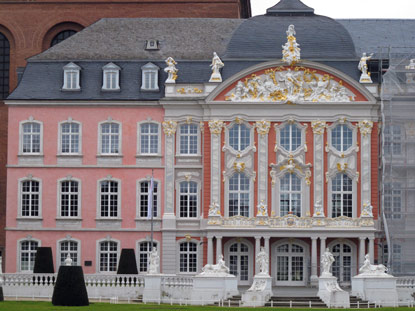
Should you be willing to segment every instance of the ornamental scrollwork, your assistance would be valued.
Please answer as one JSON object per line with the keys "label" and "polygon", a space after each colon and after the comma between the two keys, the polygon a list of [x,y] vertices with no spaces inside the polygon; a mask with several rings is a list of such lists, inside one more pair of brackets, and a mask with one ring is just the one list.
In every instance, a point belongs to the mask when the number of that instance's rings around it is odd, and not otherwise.
{"label": "ornamental scrollwork", "polygon": [[373,126],[373,122],[372,121],[364,120],[363,121],[359,121],[358,126],[362,135],[365,137],[366,136],[369,134],[371,134]]}
{"label": "ornamental scrollwork", "polygon": [[224,122],[222,121],[216,120],[212,120],[208,122],[208,123],[210,130],[211,133],[217,135],[221,134],[222,130],[224,126]]}
{"label": "ornamental scrollwork", "polygon": [[162,124],[165,135],[170,136],[174,135],[176,132],[177,126],[177,122],[175,121],[170,120],[168,121],[164,121]]}
{"label": "ornamental scrollwork", "polygon": [[311,124],[312,129],[314,134],[319,135],[323,135],[327,126],[325,121],[322,121],[318,120],[316,121],[312,121]]}
{"label": "ornamental scrollwork", "polygon": [[263,120],[261,121],[257,121],[255,124],[256,130],[257,128],[257,133],[261,135],[262,136],[264,136],[268,134],[270,129],[271,125],[270,121],[267,121]]}

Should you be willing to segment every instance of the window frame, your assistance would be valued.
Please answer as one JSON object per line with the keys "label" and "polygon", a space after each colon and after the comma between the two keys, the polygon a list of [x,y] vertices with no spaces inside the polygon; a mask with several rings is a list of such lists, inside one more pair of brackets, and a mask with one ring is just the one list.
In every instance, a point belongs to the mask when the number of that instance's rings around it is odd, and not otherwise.
{"label": "window frame", "polygon": [[[343,203],[342,204],[342,215],[338,216],[333,216],[333,201],[332,197],[334,193],[332,190],[333,184],[333,179],[337,177],[339,175],[345,175],[349,178],[351,179],[352,185],[352,191],[350,192],[345,192],[342,190],[339,192],[336,191],[335,193],[344,194],[350,193],[352,196],[352,214],[351,218],[356,218],[357,216],[357,183],[355,178],[346,172],[337,172],[331,176],[330,176],[327,190],[328,200],[327,199],[328,205],[328,210],[329,218],[346,217],[350,217],[348,216],[344,216],[343,213]],[[343,180],[342,182],[342,187],[343,185]],[[343,199],[342,197],[342,203]]]}
{"label": "window frame", "polygon": [[[122,156],[122,123],[111,119],[110,118],[106,120],[98,123],[98,155],[102,157]],[[102,152],[102,141],[103,139],[102,126],[107,124],[117,124],[118,126],[118,152],[116,153],[108,152],[110,153]],[[112,132],[108,135],[112,136]],[[111,148],[111,143],[109,145]]]}
{"label": "window frame", "polygon": [[[102,91],[119,91],[120,89],[120,74],[121,68],[115,64],[111,62],[102,67]],[[111,85],[108,85],[108,75],[114,75],[115,77],[114,85],[112,85],[112,82],[110,83]],[[112,80],[110,77],[110,82]]]}
{"label": "window frame", "polygon": [[[176,145],[176,153],[178,156],[189,157],[193,157],[200,156],[201,154],[201,138],[200,125],[196,123],[192,122],[186,122],[178,124],[177,129],[176,136],[177,134]],[[185,138],[183,137],[187,137],[187,151],[189,151],[190,143],[190,137],[196,137],[197,142],[196,143],[196,153],[182,152],[181,150],[181,146],[182,138]],[[186,133],[182,134],[181,131],[182,126],[191,126],[189,125],[195,126],[197,131],[197,133],[196,134],[190,133]]]}
{"label": "window frame", "polygon": [[[137,154],[140,156],[161,156],[161,125],[159,122],[148,120],[150,121],[142,121],[137,123]],[[142,135],[143,135],[141,126],[145,125],[147,124],[152,124],[157,125],[158,129],[157,138],[157,152],[155,153],[145,153],[143,152],[141,147]],[[149,150],[151,150],[151,142],[149,139]],[[144,133],[151,137],[151,133]]]}
{"label": "window frame", "polygon": [[[201,214],[200,209],[200,201],[201,203],[200,196],[201,190],[200,181],[193,178],[189,179],[189,180],[181,178],[179,178],[176,183],[176,217],[183,220],[195,220],[199,219]],[[192,182],[196,184],[196,216],[194,217],[182,217],[181,214],[181,194],[182,196],[181,189],[181,184],[184,182],[190,183]],[[187,209],[188,207],[187,213],[189,216],[189,200],[187,203]],[[192,194],[188,191],[187,196],[189,196]],[[189,189],[190,185],[188,185]]]}
{"label": "window frame", "polygon": [[[140,179],[136,181],[136,218],[139,219],[144,220],[142,219],[147,219],[147,216],[143,217],[141,215],[141,183],[146,182],[150,183],[151,179],[149,178],[143,178],[145,179]],[[154,183],[157,183],[157,192],[155,195],[153,192],[153,196],[156,196],[157,200],[157,207],[156,205],[157,212],[157,216],[152,218],[155,219],[160,219],[161,217],[161,212],[160,208],[161,204],[160,199],[161,201],[161,181],[158,179],[154,179]]]}
{"label": "window frame", "polygon": [[[57,213],[57,219],[67,220],[76,219],[82,219],[82,213],[81,215],[82,207],[82,184],[80,179],[70,176],[64,178],[58,179],[57,184],[57,194],[58,192],[57,201],[58,210]],[[77,201],[78,206],[77,210],[78,214],[77,216],[62,216],[62,183],[67,181],[72,182],[77,182],[78,184],[78,203]]]}
{"label": "window frame", "polygon": [[[384,192],[383,205],[383,211],[385,215],[386,218],[392,220],[398,220],[402,219],[401,215],[402,211],[402,203],[404,199],[404,197],[402,191],[402,185],[400,182],[396,182],[390,183],[391,182],[387,182],[382,186],[384,187],[383,194]],[[398,197],[399,199],[399,209],[400,213],[396,214],[395,213],[395,209],[397,210],[394,205]],[[387,208],[386,205],[387,198],[390,198],[391,204],[391,206]],[[393,192],[395,191],[399,191],[399,194],[394,195]],[[391,211],[388,214],[387,209]],[[390,191],[392,193],[386,193]]]}
{"label": "window frame", "polygon": [[[42,195],[43,191],[42,186],[42,181],[40,178],[36,178],[32,177],[28,176],[30,177],[24,177],[19,179],[18,182],[18,205],[19,207],[18,218],[23,219],[42,219]],[[23,183],[27,181],[31,181],[30,182],[34,181],[39,183],[39,189],[38,196],[39,194],[38,205],[38,215],[36,216],[23,216],[22,210],[23,208],[22,200],[23,198]]]}
{"label": "window frame", "polygon": [[[59,122],[58,127],[59,136],[58,137],[58,155],[61,156],[73,156],[82,155],[82,123],[71,119],[70,117],[68,120],[66,120]],[[78,152],[63,152],[62,148],[63,138],[64,133],[62,127],[66,124],[76,124],[79,126],[78,139]],[[70,132],[69,136],[72,137],[72,132]],[[72,141],[71,137],[70,140]],[[72,125],[71,128],[72,130]]]}
{"label": "window frame", "polygon": [[[101,239],[96,241],[96,273],[101,274],[116,274],[118,268],[120,257],[121,248],[121,244],[120,240],[114,239],[110,237],[106,237],[108,238]],[[117,258],[115,271],[101,271],[101,243],[111,243],[109,242],[113,242],[117,244],[117,249],[116,254],[117,252]]]}
{"label": "window frame", "polygon": [[[77,253],[77,266],[82,266],[81,258],[81,249],[82,251],[81,244],[81,240],[73,238],[73,237],[68,236],[65,238],[57,240],[56,245],[57,252],[56,261],[56,267],[63,265],[60,260],[62,252],[61,249],[61,244],[67,242],[73,242],[77,243],[77,247],[78,249],[76,255]],[[74,266],[74,262],[73,260],[73,264]]]}
{"label": "window frame", "polygon": [[[198,273],[200,269],[201,249],[199,246],[200,241],[193,239],[182,239],[177,241],[177,274],[186,275],[194,275]],[[196,255],[196,270],[194,271],[188,271],[189,265],[189,262],[187,262],[186,269],[187,271],[181,271],[181,255],[182,253],[180,249],[181,245],[185,243],[191,243],[196,245],[196,251],[191,253]],[[189,254],[189,251],[187,251],[186,254]]]}
{"label": "window frame", "polygon": [[[102,220],[120,220],[122,219],[121,214],[121,203],[122,183],[120,179],[118,179],[111,177],[107,177],[101,179],[97,181],[97,219]],[[101,183],[103,182],[116,182],[118,183],[117,190],[118,188],[117,197],[117,215],[116,217],[112,216],[101,216],[101,207],[102,209],[101,200]],[[109,209],[108,212],[109,214]]]}
{"label": "window frame", "polygon": [[[21,259],[22,251],[21,246],[23,242],[34,242],[38,244],[37,247],[37,248],[41,247],[41,240],[33,238],[28,236],[28,237],[23,238],[18,240],[17,243],[17,253],[18,263],[17,261],[18,267],[18,271],[22,273],[33,273],[33,269],[31,270],[22,270],[22,263]],[[34,264],[34,260],[35,258],[33,258],[33,266]],[[36,252],[34,255],[34,257],[36,256]],[[29,266],[30,268],[30,263]]]}
{"label": "window frame", "polygon": [[[160,91],[159,84],[159,72],[160,68],[156,65],[150,62],[141,67],[141,82],[142,82],[141,86],[141,90],[151,92],[151,91],[156,92]],[[151,88],[151,81],[149,86],[147,88],[146,81],[146,74],[154,74],[154,78],[153,83],[154,81],[154,88]]]}
{"label": "window frame", "polygon": [[[32,116],[27,120],[21,121],[19,124],[19,155],[28,156],[39,156],[43,155],[43,122],[36,120],[34,120]],[[24,149],[24,137],[25,133],[23,128],[25,124],[37,124],[40,126],[39,137],[39,152],[25,152]],[[33,150],[33,143],[31,138],[31,150]],[[31,132],[31,135],[33,135],[33,132]]]}
{"label": "window frame", "polygon": [[[80,77],[81,67],[72,62],[69,63],[63,67],[63,82],[62,91],[79,91],[81,90],[80,81]],[[75,81],[71,81],[69,84],[68,78],[68,74],[74,75],[75,77]],[[74,82],[74,86],[72,85],[73,83],[71,82]],[[72,76],[71,79],[69,80],[72,80]]]}
{"label": "window frame", "polygon": [[[357,126],[355,126],[344,118],[342,118],[337,121],[332,123],[331,125],[326,128],[328,128],[327,135],[327,142],[326,151],[330,151],[335,155],[339,157],[340,157],[351,154],[358,151],[357,142]],[[344,125],[348,127],[352,132],[352,142],[351,146],[347,149],[343,151],[340,151],[335,148],[332,143],[332,133],[335,128],[340,125]]]}
{"label": "window frame", "polygon": [[[294,215],[300,217],[304,216],[303,215],[303,182],[302,177],[294,173],[286,172],[279,178],[279,187],[278,191],[279,197],[279,215],[281,216],[290,215]],[[282,198],[281,199],[282,194],[288,194],[289,198],[289,201],[288,210],[287,214],[283,215],[282,214],[281,204]],[[299,194],[300,196],[300,204],[299,209],[298,211],[299,215],[295,214],[292,209],[292,200],[293,202],[292,195]],[[282,180],[287,176],[290,176],[289,181],[289,190],[285,191],[284,192],[281,188],[282,184]],[[300,184],[300,189],[301,190],[297,191],[292,190],[293,184],[293,176],[294,176],[299,180]]]}
{"label": "window frame", "polygon": [[[140,248],[142,244],[147,243],[148,243],[149,246],[151,242],[149,239],[141,239],[136,242],[136,246],[137,264],[137,269],[139,274],[144,274],[148,273],[148,265],[146,271],[141,271],[141,257],[140,257],[142,253]],[[153,240],[153,245],[155,244],[156,249],[157,247],[157,253],[160,257],[161,254],[160,249],[160,242],[157,240]],[[148,256],[150,253],[149,249],[145,254],[147,254],[147,263],[148,261]]]}
{"label": "window frame", "polygon": [[[244,121],[240,119],[236,119],[230,123],[225,127],[225,134],[226,144],[229,148],[231,150],[239,154],[245,153],[254,148],[254,126],[249,123]],[[240,126],[243,125],[248,129],[250,134],[249,137],[249,142],[248,146],[244,149],[242,150],[238,150],[232,147],[231,143],[230,142],[230,132],[234,126]],[[240,146],[241,142],[241,137],[239,137],[238,139],[238,143]],[[240,136],[240,129],[239,131],[238,130]]]}
{"label": "window frame", "polygon": [[[277,143],[280,148],[287,153],[292,153],[290,154],[296,153],[302,149],[303,147],[304,149],[305,141],[305,130],[307,126],[304,126],[299,123],[292,120],[288,121],[276,126],[277,136]],[[292,127],[296,127],[298,131],[299,129],[300,135],[300,144],[297,148],[292,150],[292,137],[293,139],[292,132]],[[290,127],[289,134],[289,138],[290,150],[285,148],[282,143],[282,133],[286,128],[288,126]]]}
{"label": "window frame", "polygon": [[[253,194],[254,185],[253,178],[248,172],[236,172],[234,171],[226,178],[225,183],[225,211],[226,217],[254,217],[253,204],[254,195]],[[240,205],[239,203],[238,206],[238,215],[230,216],[230,207],[229,203],[230,197],[231,192],[229,188],[230,186],[230,180],[233,176],[238,174],[243,174],[249,181],[249,188],[246,192],[249,196],[248,216],[241,216],[240,213]],[[240,179],[238,179],[238,190],[240,187]],[[240,195],[238,195],[238,202],[240,203]],[[239,194],[239,189],[238,192]]]}

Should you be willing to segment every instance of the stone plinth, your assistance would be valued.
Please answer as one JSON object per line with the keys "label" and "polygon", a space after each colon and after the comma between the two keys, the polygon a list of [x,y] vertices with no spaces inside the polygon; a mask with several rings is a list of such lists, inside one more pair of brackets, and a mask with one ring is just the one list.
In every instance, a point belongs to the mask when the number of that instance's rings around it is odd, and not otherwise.
{"label": "stone plinth", "polygon": [[359,297],[372,303],[377,303],[383,306],[394,306],[398,301],[398,294],[396,286],[396,278],[388,274],[384,273],[379,275],[373,274],[374,275],[366,274],[360,274],[352,278],[352,295]]}
{"label": "stone plinth", "polygon": [[318,282],[319,286],[319,290],[317,296],[329,307],[346,308],[350,308],[350,296],[348,292],[342,290],[339,286],[337,282],[337,278],[331,275],[326,274],[319,277]]}
{"label": "stone plinth", "polygon": [[161,281],[162,275],[160,274],[149,274],[144,277],[144,285],[145,283],[143,294],[143,301],[144,303],[159,302],[161,299]]}
{"label": "stone plinth", "polygon": [[227,299],[235,295],[238,295],[239,293],[237,286],[237,278],[233,275],[228,274],[228,275],[219,276],[205,275],[198,275],[194,277],[193,282],[193,289],[191,295],[191,304],[199,305],[204,303],[218,301],[222,299]]}
{"label": "stone plinth", "polygon": [[242,296],[242,302],[243,306],[252,307],[264,306],[270,299],[272,295],[272,278],[268,275],[255,275],[254,278],[253,284]]}

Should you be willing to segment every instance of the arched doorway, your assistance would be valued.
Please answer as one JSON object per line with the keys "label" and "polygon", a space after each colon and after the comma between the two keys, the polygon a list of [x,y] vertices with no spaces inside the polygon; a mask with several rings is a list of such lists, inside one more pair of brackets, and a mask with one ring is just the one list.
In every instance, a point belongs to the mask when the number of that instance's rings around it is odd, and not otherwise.
{"label": "arched doorway", "polygon": [[348,242],[342,241],[335,241],[330,243],[329,247],[335,259],[335,260],[332,266],[332,274],[337,278],[339,283],[346,284],[351,284],[351,277],[355,274],[356,266],[356,261],[354,257],[356,253],[352,244]]}
{"label": "arched doorway", "polygon": [[308,278],[307,261],[308,263],[308,253],[307,246],[302,241],[296,240],[290,241],[286,240],[276,244],[273,253],[275,254],[274,269],[273,268],[274,274],[275,285],[284,286],[305,286]]}
{"label": "arched doorway", "polygon": [[236,276],[238,280],[238,285],[251,285],[252,281],[253,267],[253,256],[252,247],[251,243],[245,240],[232,240],[225,244],[225,257],[226,262],[230,269],[230,273]]}

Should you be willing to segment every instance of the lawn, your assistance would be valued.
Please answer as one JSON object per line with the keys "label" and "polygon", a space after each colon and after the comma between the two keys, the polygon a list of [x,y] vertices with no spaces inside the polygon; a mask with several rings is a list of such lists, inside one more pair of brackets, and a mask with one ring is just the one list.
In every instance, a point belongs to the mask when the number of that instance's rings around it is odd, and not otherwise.
{"label": "lawn", "polygon": [[[227,307],[199,306],[158,305],[134,304],[117,304],[117,305],[106,303],[93,303],[85,307],[60,307],[54,306],[49,302],[16,301],[5,301],[0,303],[0,310],[15,311],[83,311],[134,311],[157,311],[161,310],[190,311],[197,311],[201,310],[206,311],[223,311],[227,309]],[[377,308],[376,311],[412,311],[415,309],[402,307],[400,308]],[[272,309],[270,308],[238,308],[238,311],[248,310],[263,311]],[[293,309],[296,311],[310,311],[310,309]],[[311,309],[313,311],[326,311],[329,309]],[[291,309],[278,308],[280,310],[293,310]],[[347,310],[345,309],[336,309],[339,310]],[[273,310],[277,309],[272,307]]]}

